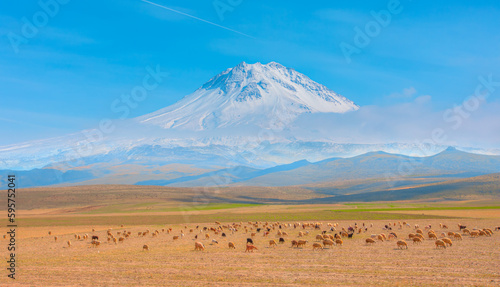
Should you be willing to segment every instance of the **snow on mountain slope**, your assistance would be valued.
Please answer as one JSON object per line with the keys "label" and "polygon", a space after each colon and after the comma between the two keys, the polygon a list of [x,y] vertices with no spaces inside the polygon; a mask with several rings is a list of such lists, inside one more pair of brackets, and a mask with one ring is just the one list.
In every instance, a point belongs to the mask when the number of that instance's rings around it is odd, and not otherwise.
{"label": "snow on mountain slope", "polygon": [[238,65],[225,71],[214,77],[192,94],[185,97],[175,104],[147,115],[142,116],[136,119],[142,123],[156,125],[165,128],[175,128],[191,130],[206,130],[239,126],[244,125],[254,125],[264,128],[280,129],[297,118],[301,113],[343,113],[356,110],[360,108],[351,101],[320,84],[313,81],[303,74],[274,62],[264,65],[260,63],[250,64],[243,62]]}

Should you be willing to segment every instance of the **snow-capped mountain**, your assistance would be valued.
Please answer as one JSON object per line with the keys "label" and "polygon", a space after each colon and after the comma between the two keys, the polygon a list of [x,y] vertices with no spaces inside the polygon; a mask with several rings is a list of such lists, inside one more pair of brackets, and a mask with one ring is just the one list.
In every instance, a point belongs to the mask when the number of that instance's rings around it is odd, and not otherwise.
{"label": "snow-capped mountain", "polygon": [[[205,170],[223,167],[242,166],[254,168],[267,168],[302,160],[314,162],[334,157],[350,157],[373,151],[382,151],[414,156],[428,156],[442,151],[446,146],[424,144],[419,142],[409,143],[391,142],[363,143],[340,140],[335,130],[322,130],[317,127],[339,127],[348,116],[363,112],[353,102],[298,72],[274,62],[267,64],[247,64],[243,62],[235,67],[228,69],[214,77],[194,92],[173,105],[134,119],[114,122],[116,128],[110,133],[104,133],[97,128],[59,137],[0,147],[0,170],[12,169],[23,170],[50,167],[61,171],[72,171],[103,164],[110,168],[104,172],[130,165],[144,167],[145,176],[161,176],[150,172],[157,166],[165,166],[171,164],[184,164]],[[474,153],[500,154],[499,150],[489,150],[474,149]],[[338,118],[334,123],[330,118]],[[83,174],[87,179],[90,174]],[[67,178],[75,178],[70,174]]]}
{"label": "snow-capped mountain", "polygon": [[357,110],[359,107],[349,100],[324,86],[313,81],[303,74],[274,62],[264,65],[260,63],[250,64],[243,62],[235,67],[226,70],[211,79],[192,94],[185,97],[173,105],[149,114],[136,118],[140,123],[156,125],[165,128],[174,128],[192,130],[202,130],[233,127],[244,125],[253,125],[263,128],[281,129],[295,119],[302,113],[343,113]]}

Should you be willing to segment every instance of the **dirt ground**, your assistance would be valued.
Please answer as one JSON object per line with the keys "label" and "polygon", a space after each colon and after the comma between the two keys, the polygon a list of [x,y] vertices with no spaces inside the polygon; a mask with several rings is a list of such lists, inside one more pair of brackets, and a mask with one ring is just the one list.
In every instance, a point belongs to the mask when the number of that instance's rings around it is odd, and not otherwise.
{"label": "dirt ground", "polygon": [[[453,240],[453,246],[443,249],[435,249],[434,240],[427,240],[418,246],[408,241],[409,250],[398,250],[395,240],[380,242],[368,247],[364,240],[372,234],[389,233],[383,227],[388,221],[364,221],[368,228],[367,233],[355,234],[353,239],[344,239],[343,245],[312,251],[312,244],[316,242],[315,237],[321,230],[288,227],[283,229],[290,235],[284,237],[286,242],[275,247],[269,247],[269,240],[274,239],[278,242],[277,229],[265,238],[260,231],[252,238],[258,249],[252,253],[245,253],[246,239],[252,235],[241,228],[233,234],[228,230],[224,230],[227,237],[196,229],[197,224],[166,226],[113,226],[112,233],[118,238],[117,231],[131,231],[132,235],[122,243],[115,244],[106,242],[106,231],[110,226],[94,226],[96,232],[92,233],[92,226],[32,227],[18,229],[17,271],[15,280],[8,279],[6,269],[2,268],[0,286],[314,286],[471,286],[500,286],[500,231],[495,232],[492,237],[473,238],[465,235],[462,241]],[[400,238],[408,238],[408,234],[414,231],[413,224],[419,224],[421,228],[430,223],[440,238],[441,232],[458,231],[458,222],[472,228],[493,228],[500,225],[499,219],[435,219],[408,221],[412,228],[394,229]],[[96,249],[91,247],[90,240],[76,240],[74,234],[83,235],[99,235],[102,245]],[[160,229],[158,237],[138,237],[137,232]],[[294,239],[309,240],[305,248],[291,248],[290,242]],[[194,251],[195,234],[206,247],[206,251]],[[339,227],[347,227],[356,223],[351,221],[339,221]],[[173,235],[180,235],[182,229],[185,237],[173,241]],[[309,231],[308,236],[298,238],[299,231]],[[235,242],[236,249],[228,249],[228,241]],[[439,229],[439,223],[447,224],[450,229]],[[200,228],[218,226],[213,224],[199,224]],[[160,230],[172,227],[173,231],[169,234]],[[142,251],[143,244],[149,245],[150,251]],[[7,240],[1,238],[0,245],[7,246]],[[323,222],[322,230],[328,230],[327,222]],[[210,239],[204,239],[205,233],[210,233]],[[71,247],[66,246],[69,239],[72,243]],[[211,239],[216,239],[218,244],[213,243]],[[53,235],[47,235],[49,228]],[[5,259],[8,252],[3,251]],[[58,235],[58,241],[53,240]]]}

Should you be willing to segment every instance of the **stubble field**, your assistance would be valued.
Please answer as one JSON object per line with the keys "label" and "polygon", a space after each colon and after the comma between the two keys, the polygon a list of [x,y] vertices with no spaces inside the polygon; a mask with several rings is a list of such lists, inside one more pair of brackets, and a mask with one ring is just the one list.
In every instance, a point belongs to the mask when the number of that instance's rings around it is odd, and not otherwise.
{"label": "stubble field", "polygon": [[[0,281],[0,286],[309,286],[388,286],[498,286],[500,282],[500,236],[498,231],[490,237],[482,236],[474,239],[465,234],[462,241],[453,240],[453,246],[443,249],[435,249],[434,240],[427,239],[417,246],[407,239],[409,250],[398,250],[395,239],[368,245],[364,241],[372,234],[389,233],[383,227],[390,222],[397,224],[398,220],[332,220],[322,222],[321,229],[285,227],[282,221],[282,230],[288,233],[283,244],[269,248],[269,239],[278,240],[277,227],[267,236],[263,236],[263,230],[256,232],[256,227],[245,222],[234,234],[229,229],[224,229],[225,237],[212,231],[199,231],[204,227],[218,227],[215,223],[203,223],[119,226],[104,225],[88,226],[79,224],[58,226],[35,226],[20,228],[18,232],[18,267],[15,281],[8,279],[5,274]],[[440,219],[407,219],[411,227],[394,228],[400,239],[407,238],[409,233],[415,232],[414,225],[419,224],[421,228],[431,223],[439,238],[442,232],[458,232],[458,222],[472,228],[493,228],[498,225],[498,219]],[[328,231],[327,235],[337,233],[341,228],[364,223],[369,231],[354,235],[352,239],[343,238],[343,244],[320,250],[312,250],[316,235],[330,228],[327,223],[338,224],[336,232]],[[130,231],[132,235],[121,243],[106,242],[108,227],[116,238],[121,237],[116,232]],[[90,239],[75,239],[75,234],[81,236],[85,234],[98,236],[102,244],[93,249]],[[252,253],[245,253],[246,239],[252,237],[258,250]],[[304,248],[292,248],[290,241],[301,239],[309,241]],[[202,242],[206,247],[205,251],[194,251],[194,241]],[[235,242],[236,249],[228,249],[228,241]],[[145,236],[138,236],[138,232],[143,232],[148,229],[152,232]],[[439,223],[447,224],[449,229],[439,229]],[[172,237],[181,234],[181,229],[185,236],[176,240]],[[150,234],[156,230],[161,231],[157,237]],[[303,237],[298,237],[300,231],[309,233]],[[149,251],[143,251],[143,244],[149,245]],[[234,222],[221,222],[222,226]],[[205,240],[206,232],[211,236]],[[66,244],[71,240],[71,248]],[[59,237],[55,243],[54,236]]]}

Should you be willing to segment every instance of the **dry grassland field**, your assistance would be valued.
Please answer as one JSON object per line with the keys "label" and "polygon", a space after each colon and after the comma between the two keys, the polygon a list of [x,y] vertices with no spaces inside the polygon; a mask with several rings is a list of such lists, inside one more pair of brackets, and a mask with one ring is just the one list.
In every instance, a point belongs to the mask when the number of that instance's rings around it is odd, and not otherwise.
{"label": "dry grassland field", "polygon": [[[31,201],[26,197],[19,202],[32,208],[18,211],[16,280],[8,279],[6,268],[1,269],[0,286],[500,286],[500,231],[495,229],[500,223],[500,208],[497,202],[432,202],[362,203],[322,205],[286,205],[223,203],[208,203],[204,205],[182,204],[178,201],[122,201],[113,199],[99,204],[84,205],[82,198],[74,206],[69,199],[56,208],[49,199],[54,195],[47,192]],[[365,226],[368,230],[356,231],[351,239],[343,236],[341,245],[325,246],[323,240],[317,240],[317,235],[333,236],[356,225],[360,227]],[[452,239],[452,246],[436,249],[435,239],[429,239],[429,225],[439,239],[444,235]],[[468,230],[491,229],[493,233],[473,237],[459,230],[458,224],[466,225]],[[418,245],[408,235],[416,232],[415,225],[419,226],[425,239]],[[375,238],[375,244],[367,244],[366,239],[383,233],[387,240],[381,241]],[[8,258],[7,248],[8,240],[1,238],[3,258]],[[251,238],[257,250],[246,252],[247,238]],[[300,248],[292,247],[292,240],[307,240],[306,244]],[[397,240],[405,240],[409,249],[398,249]],[[6,233],[7,220],[1,219],[2,235]],[[195,251],[195,242],[203,243],[205,250]],[[98,236],[99,246],[92,246],[92,236]],[[462,240],[458,240],[447,232],[461,233]],[[390,231],[396,233],[397,238],[389,238]],[[270,246],[270,240],[276,240],[276,246]],[[229,242],[234,242],[234,249],[228,247]],[[313,244],[319,244],[320,248],[313,250]],[[392,230],[384,228],[390,223]],[[278,243],[281,236],[285,243]],[[288,235],[277,235],[284,231]],[[264,236],[267,228],[271,230]]]}

